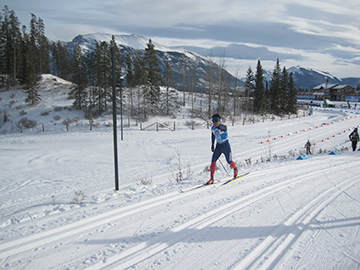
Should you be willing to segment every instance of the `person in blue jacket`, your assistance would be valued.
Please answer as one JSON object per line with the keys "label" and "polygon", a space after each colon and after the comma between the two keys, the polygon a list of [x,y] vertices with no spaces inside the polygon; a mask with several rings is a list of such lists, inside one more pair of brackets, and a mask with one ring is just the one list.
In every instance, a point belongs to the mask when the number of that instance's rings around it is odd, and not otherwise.
{"label": "person in blue jacket", "polygon": [[[212,135],[211,136],[211,149],[213,153],[210,167],[211,179],[205,184],[213,184],[214,180],[214,175],[216,168],[216,162],[222,153],[224,154],[228,163],[234,170],[234,178],[238,177],[237,176],[237,168],[235,163],[232,159],[231,149],[228,137],[227,126],[221,123],[221,118],[219,114],[214,114],[212,117],[213,126],[211,128]],[[216,147],[214,147],[215,139],[216,141]]]}

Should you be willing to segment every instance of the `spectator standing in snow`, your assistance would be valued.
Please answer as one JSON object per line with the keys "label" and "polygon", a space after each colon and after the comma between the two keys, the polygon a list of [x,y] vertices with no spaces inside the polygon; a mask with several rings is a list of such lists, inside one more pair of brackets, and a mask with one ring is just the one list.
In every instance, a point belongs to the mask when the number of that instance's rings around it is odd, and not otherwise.
{"label": "spectator standing in snow", "polygon": [[356,127],[353,132],[349,135],[349,138],[352,143],[352,147],[353,151],[355,151],[357,146],[357,142],[359,141],[359,137],[358,130]]}
{"label": "spectator standing in snow", "polygon": [[[228,163],[234,170],[234,178],[238,177],[237,176],[237,169],[236,165],[234,161],[232,161],[232,156],[231,149],[228,137],[227,126],[221,123],[221,118],[219,114],[214,114],[212,117],[213,126],[211,128],[212,135],[211,136],[211,143],[212,141],[211,149],[213,153],[212,158],[210,169],[211,177],[207,184],[213,184],[214,180],[214,175],[216,168],[216,162],[222,153],[224,154]],[[216,147],[214,147],[215,139],[216,141]]]}
{"label": "spectator standing in snow", "polygon": [[312,154],[311,151],[311,144],[309,140],[308,140],[304,147],[306,148],[306,153],[307,155]]}

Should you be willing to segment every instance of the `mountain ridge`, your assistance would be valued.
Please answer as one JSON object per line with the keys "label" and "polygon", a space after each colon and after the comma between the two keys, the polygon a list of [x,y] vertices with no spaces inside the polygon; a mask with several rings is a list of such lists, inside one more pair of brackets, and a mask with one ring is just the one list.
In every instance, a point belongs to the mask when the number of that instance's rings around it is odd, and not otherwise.
{"label": "mountain ridge", "polygon": [[[157,42],[152,39],[152,42],[155,46],[159,60],[160,67],[163,71],[167,62],[169,62],[171,70],[174,74],[176,85],[179,89],[185,89],[189,87],[188,85],[183,86],[182,61],[185,61],[188,66],[189,76],[196,77],[196,91],[203,91],[206,87],[205,79],[206,73],[210,70],[211,65],[215,65],[217,70],[221,69],[216,63],[212,62],[210,58],[195,51],[187,50],[186,47],[171,47],[165,46]],[[294,77],[295,87],[308,90],[328,80],[331,83],[348,84],[356,88],[360,85],[360,78],[353,77],[339,78],[328,72],[298,65],[287,69],[288,73],[292,72]],[[110,42],[113,35],[106,33],[89,33],[91,34],[80,35],[76,36],[71,42],[66,42],[68,48],[73,51],[78,44],[85,51],[94,51],[97,42]],[[135,34],[124,34],[120,35],[114,35],[116,44],[124,54],[127,51],[144,51],[150,38]],[[224,70],[231,89],[233,88],[236,80],[238,80],[237,86],[244,86],[244,78],[237,79],[231,74],[225,69]],[[264,76],[267,81],[270,81],[272,70],[264,70]],[[213,76],[217,79],[218,73]]]}

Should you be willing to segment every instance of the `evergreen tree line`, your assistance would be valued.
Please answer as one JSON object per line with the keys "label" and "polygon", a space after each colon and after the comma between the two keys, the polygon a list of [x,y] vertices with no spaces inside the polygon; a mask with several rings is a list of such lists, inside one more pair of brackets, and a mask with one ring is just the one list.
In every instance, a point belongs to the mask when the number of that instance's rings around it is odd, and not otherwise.
{"label": "evergreen tree line", "polygon": [[[67,48],[65,44],[59,41],[55,42],[50,42],[45,35],[45,26],[43,20],[32,14],[28,32],[26,25],[20,28],[20,23],[14,11],[10,11],[6,5],[0,14],[0,87],[10,87],[19,84],[23,85],[28,96],[26,102],[33,104],[37,103],[41,98],[37,88],[41,74],[50,73],[73,82],[74,86],[70,94],[75,100],[73,106],[78,109],[88,112],[89,118],[95,117],[104,113],[112,107],[112,95],[111,48],[113,48],[116,61],[116,70],[117,86],[120,86],[120,78],[126,77],[126,92],[127,102],[125,107],[129,115],[146,117],[150,115],[159,114],[169,115],[178,110],[180,104],[177,92],[172,88],[175,84],[173,75],[170,69],[170,63],[166,63],[165,69],[161,72],[154,44],[150,39],[144,51],[127,51],[125,55],[121,55],[113,36],[109,43],[103,42],[97,44],[94,52],[83,51],[78,45],[72,53]],[[252,98],[254,112],[258,114],[273,113],[279,115],[296,113],[296,91],[292,74],[288,74],[285,68],[281,71],[278,59],[269,84],[264,78],[263,71],[259,59],[255,75],[249,66],[245,85],[246,97]],[[219,79],[214,79],[214,68],[210,68],[206,78],[209,87],[208,114],[211,115],[213,96],[217,96],[217,111],[223,114],[229,97],[224,93],[230,93],[230,87],[226,87],[225,81],[220,69]],[[239,95],[234,95],[234,116],[235,112],[236,99]],[[219,67],[224,67],[224,58]],[[164,87],[161,92],[160,85]]]}
{"label": "evergreen tree line", "polygon": [[[41,99],[37,87],[41,74],[50,73],[65,79],[71,80],[75,85],[70,94],[75,98],[74,107],[89,112],[91,117],[105,113],[112,105],[112,69],[111,48],[114,48],[116,67],[117,86],[120,86],[120,77],[126,77],[128,94],[130,100],[129,111],[133,116],[141,114],[145,117],[149,114],[164,114],[169,115],[179,108],[179,104],[177,94],[172,87],[174,83],[174,77],[170,70],[170,66],[167,62],[165,70],[161,73],[154,45],[150,39],[144,53],[138,52],[128,52],[123,63],[119,50],[113,36],[111,41],[98,43],[94,52],[82,51],[79,46],[70,54],[65,44],[59,41],[55,42],[50,42],[45,35],[45,26],[43,20],[32,14],[28,32],[26,26],[20,27],[20,23],[14,11],[9,10],[6,5],[0,14],[0,63],[0,87],[8,88],[19,84],[23,85],[28,95],[26,102],[34,104]],[[160,85],[165,86],[165,91],[160,91]]]}
{"label": "evergreen tree line", "polygon": [[[104,41],[96,44],[95,52],[83,52],[79,46],[76,47],[73,58],[72,67],[72,81],[75,85],[71,92],[74,99],[74,108],[88,111],[90,118],[95,117],[104,113],[109,109],[112,104],[112,73],[111,48],[114,48],[114,56],[116,65],[115,69],[118,91],[123,83],[121,78],[126,78],[126,94],[127,100],[125,108],[128,112],[128,115],[145,118],[149,115],[161,114],[165,115],[169,115],[175,112],[179,107],[179,102],[177,93],[172,87],[174,83],[169,63],[168,62],[162,75],[156,54],[155,47],[150,38],[144,53],[136,52],[127,52],[123,61],[113,35],[110,44]],[[161,91],[160,85],[166,89]]]}
{"label": "evergreen tree line", "polygon": [[14,11],[9,10],[6,5],[0,14],[0,86],[8,89],[12,86],[19,84],[26,85],[28,96],[27,102],[36,103],[40,98],[36,90],[37,83],[42,73],[49,73],[49,42],[45,35],[45,28],[43,20],[31,13],[31,18],[28,31],[26,25],[20,26],[20,22],[16,16]]}
{"label": "evergreen tree line", "polygon": [[248,68],[246,76],[245,86],[246,96],[253,98],[253,108],[255,113],[260,114],[272,113],[277,115],[292,114],[297,114],[297,98],[296,96],[297,92],[292,72],[288,74],[286,67],[281,70],[279,58],[277,61],[269,83],[264,77],[264,74],[260,60],[258,60],[255,75],[250,67]]}

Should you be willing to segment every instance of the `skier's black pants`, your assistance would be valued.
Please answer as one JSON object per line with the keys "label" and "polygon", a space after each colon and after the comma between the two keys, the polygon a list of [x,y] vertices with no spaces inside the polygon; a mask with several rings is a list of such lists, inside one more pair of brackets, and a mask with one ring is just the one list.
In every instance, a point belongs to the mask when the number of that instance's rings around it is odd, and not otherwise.
{"label": "skier's black pants", "polygon": [[355,151],[357,146],[357,141],[352,141],[352,147],[353,151]]}

